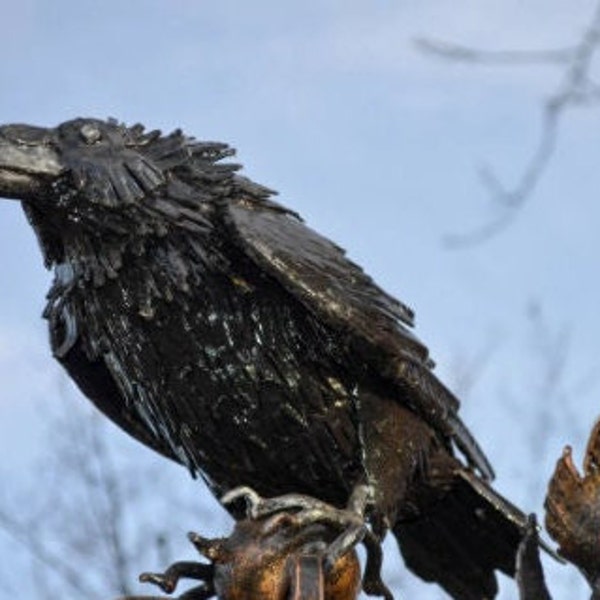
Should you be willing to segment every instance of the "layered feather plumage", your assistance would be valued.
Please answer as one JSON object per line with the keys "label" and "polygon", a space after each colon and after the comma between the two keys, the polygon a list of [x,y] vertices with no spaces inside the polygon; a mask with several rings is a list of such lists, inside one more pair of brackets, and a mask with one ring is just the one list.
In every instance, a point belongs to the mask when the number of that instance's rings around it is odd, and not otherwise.
{"label": "layered feather plumage", "polygon": [[[237,174],[238,166],[221,161],[234,153],[226,144],[196,141],[177,131],[167,136],[111,121],[77,119],[50,131],[48,137],[64,163],[64,170],[45,198],[25,198],[23,205],[39,237],[47,265],[56,271],[45,314],[49,322],[54,353],[83,391],[106,414],[136,438],[204,477],[216,494],[245,483],[266,496],[289,492],[310,494],[343,507],[355,484],[370,483],[375,491],[370,517],[380,531],[429,518],[427,514],[444,515],[436,506],[466,498],[462,512],[453,511],[452,532],[473,531],[470,520],[486,534],[473,536],[469,553],[485,574],[478,579],[454,573],[446,558],[427,564],[432,528],[412,529],[428,533],[421,546],[419,536],[400,536],[414,570],[443,584],[451,593],[463,588],[466,598],[484,598],[491,592],[494,567],[508,571],[524,517],[518,510],[499,501],[485,518],[490,499],[483,493],[493,473],[486,457],[458,416],[459,400],[435,377],[427,348],[412,332],[413,311],[378,287],[339,247],[307,227],[296,214],[272,200],[272,191]],[[482,562],[477,556],[485,542],[506,540]],[[478,477],[480,487],[469,485],[462,472]],[[455,456],[455,446],[466,457],[466,467]]]}

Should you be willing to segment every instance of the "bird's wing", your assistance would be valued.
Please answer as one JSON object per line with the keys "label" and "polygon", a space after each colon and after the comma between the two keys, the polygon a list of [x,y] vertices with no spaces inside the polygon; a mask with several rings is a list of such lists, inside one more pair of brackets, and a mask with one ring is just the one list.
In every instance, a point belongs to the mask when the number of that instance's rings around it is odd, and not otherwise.
{"label": "bird's wing", "polygon": [[309,228],[297,216],[274,203],[243,197],[226,203],[224,217],[242,249],[262,268],[274,277],[312,312],[344,336],[350,350],[363,357],[365,363],[400,388],[402,399],[437,430],[454,441],[470,462],[486,477],[493,478],[493,472],[485,456],[457,415],[459,402],[439,381],[432,372],[427,349],[409,329],[413,322],[412,311],[378,287],[360,267],[349,260],[341,248]]}

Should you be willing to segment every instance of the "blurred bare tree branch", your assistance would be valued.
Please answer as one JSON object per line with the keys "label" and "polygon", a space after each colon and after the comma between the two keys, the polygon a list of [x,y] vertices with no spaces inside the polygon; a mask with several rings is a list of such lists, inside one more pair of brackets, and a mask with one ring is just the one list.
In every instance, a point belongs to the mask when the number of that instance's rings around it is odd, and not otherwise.
{"label": "blurred bare tree branch", "polygon": [[0,508],[0,528],[18,543],[23,545],[39,563],[59,576],[61,580],[75,592],[86,598],[100,598],[99,590],[93,587],[81,576],[79,568],[71,566],[47,546],[44,541],[38,538],[36,529],[32,529],[25,524],[19,522],[4,510]]}
{"label": "blurred bare tree branch", "polygon": [[457,350],[455,355],[451,356],[449,369],[450,377],[450,387],[457,395],[463,401],[469,398],[478,382],[484,377],[486,370],[492,362],[493,357],[500,345],[500,340],[494,337],[489,339],[481,348],[474,352],[468,352],[464,350]]}
{"label": "blurred bare tree branch", "polygon": [[572,46],[563,48],[539,50],[507,50],[493,51],[468,47],[449,42],[425,38],[416,39],[416,45],[421,51],[438,58],[477,65],[552,65],[564,69],[561,81],[555,90],[542,105],[540,134],[536,145],[516,182],[509,186],[501,181],[493,167],[485,165],[479,170],[479,178],[496,206],[501,207],[501,214],[472,232],[446,235],[444,239],[446,245],[451,248],[460,248],[483,242],[502,231],[514,221],[519,211],[531,196],[548,165],[557,145],[560,123],[565,113],[570,109],[595,105],[600,101],[600,84],[594,80],[591,72],[593,60],[600,47],[600,5],[599,1],[587,27],[578,42]]}
{"label": "blurred bare tree branch", "polygon": [[489,50],[477,49],[446,41],[425,37],[421,37],[414,40],[415,45],[419,50],[436,58],[452,62],[472,63],[476,65],[506,65],[511,66],[521,64],[526,65],[537,64],[563,64],[571,62],[577,47],[568,47],[561,49],[535,50]]}
{"label": "blurred bare tree branch", "polygon": [[[110,426],[103,417],[79,403],[65,399],[63,409],[51,411],[47,418],[48,427],[46,453],[32,477],[32,485],[22,494],[28,502],[21,501],[17,492],[3,496],[0,506],[0,535],[6,535],[24,548],[32,560],[32,581],[38,598],[54,598],[58,587],[62,599],[104,600],[119,594],[133,594],[140,569],[149,564],[165,564],[171,561],[171,536],[174,545],[180,546],[184,543],[182,531],[170,529],[171,523],[160,523],[160,511],[150,504],[155,501],[179,515],[190,513],[187,503],[173,486],[165,485],[162,473],[163,459],[150,456],[156,465],[128,464],[116,453],[114,436],[110,435]],[[193,518],[197,520],[200,510],[196,510]]]}

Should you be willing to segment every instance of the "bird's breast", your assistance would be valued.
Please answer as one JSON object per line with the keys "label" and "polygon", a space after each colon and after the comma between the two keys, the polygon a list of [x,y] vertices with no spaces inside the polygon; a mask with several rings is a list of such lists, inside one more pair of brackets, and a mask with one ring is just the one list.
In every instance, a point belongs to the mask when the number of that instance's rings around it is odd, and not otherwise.
{"label": "bird's breast", "polygon": [[169,286],[164,273],[152,269],[141,276],[138,268],[127,274],[124,270],[119,278],[81,294],[73,293],[69,304],[90,357],[104,360],[121,393],[116,400],[136,414],[154,436],[169,444],[178,459],[194,471],[203,471],[220,490],[249,482],[265,495],[291,491],[311,493],[337,503],[344,503],[353,482],[361,478],[363,470],[355,398],[358,382],[343,363],[345,350],[341,341],[268,277],[244,269],[202,273],[195,284],[184,290]]}

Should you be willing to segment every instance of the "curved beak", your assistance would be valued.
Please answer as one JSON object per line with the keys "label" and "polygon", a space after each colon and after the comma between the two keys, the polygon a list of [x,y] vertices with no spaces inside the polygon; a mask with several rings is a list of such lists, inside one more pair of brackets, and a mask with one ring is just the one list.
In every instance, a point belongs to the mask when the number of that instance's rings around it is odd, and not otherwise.
{"label": "curved beak", "polygon": [[58,153],[50,144],[52,130],[24,125],[7,125],[0,128],[0,197],[24,200],[33,200],[47,189],[50,183],[63,173],[64,169]]}

